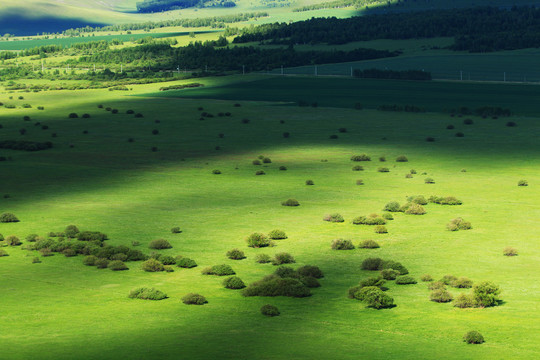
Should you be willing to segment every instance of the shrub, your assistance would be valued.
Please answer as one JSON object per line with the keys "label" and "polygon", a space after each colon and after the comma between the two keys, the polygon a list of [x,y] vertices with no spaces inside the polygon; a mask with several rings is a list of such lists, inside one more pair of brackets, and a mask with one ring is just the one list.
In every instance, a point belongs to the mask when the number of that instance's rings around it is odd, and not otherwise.
{"label": "shrub", "polygon": [[342,215],[338,213],[331,213],[333,214],[328,214],[323,217],[324,222],[325,221],[334,222],[344,222],[344,219]]}
{"label": "shrub", "polygon": [[377,309],[394,307],[393,298],[385,294],[380,288],[373,286],[369,286],[361,289],[358,293],[357,299],[362,301],[366,303],[368,307],[371,307]]}
{"label": "shrub", "polygon": [[163,239],[154,239],[156,240],[152,240],[149,244],[149,248],[152,249],[168,249],[172,248],[172,246],[167,240]]}
{"label": "shrub", "polygon": [[63,249],[62,254],[66,257],[73,257],[77,255],[76,251],[70,248],[68,248],[64,250]]}
{"label": "shrub", "polygon": [[465,342],[468,344],[480,344],[485,342],[484,337],[477,331],[469,331],[464,335],[463,340]]}
{"label": "shrub", "polygon": [[409,273],[408,269],[403,265],[399,262],[394,261],[390,260],[385,260],[387,261],[384,261],[381,268],[384,269],[392,269],[400,272],[401,275],[405,275]]}
{"label": "shrub", "polygon": [[9,256],[9,255],[5,250],[0,248],[0,257],[2,257]]}
{"label": "shrub", "polygon": [[136,118],[143,118],[143,114],[139,113],[137,113],[133,116]]}
{"label": "shrub", "polygon": [[69,238],[75,238],[80,231],[79,230],[76,225],[68,225],[64,231],[64,234]]}
{"label": "shrub", "polygon": [[364,185],[364,183],[362,179],[358,179],[357,181],[356,179],[356,185]]}
{"label": "shrub", "polygon": [[528,181],[526,180],[519,180],[518,182],[518,186],[528,186]]}
{"label": "shrub", "polygon": [[221,174],[221,171],[217,169],[213,169],[215,170],[212,170],[212,174],[217,174],[215,175],[220,174]]}
{"label": "shrub", "polygon": [[332,134],[334,135],[330,135],[329,138],[332,139],[338,139],[338,135]]}
{"label": "shrub", "polygon": [[99,259],[95,256],[93,255],[89,255],[83,258],[83,264],[89,266],[94,266],[96,262]]}
{"label": "shrub", "polygon": [[183,232],[181,231],[180,227],[174,227],[172,228],[171,229],[171,233],[176,234]]}
{"label": "shrub", "polygon": [[380,167],[376,170],[379,172],[390,172],[390,170],[386,167]]}
{"label": "shrub", "polygon": [[427,200],[430,202],[442,205],[462,205],[462,201],[452,196],[444,197],[432,196]]}
{"label": "shrub", "polygon": [[351,161],[359,162],[362,161],[371,161],[371,157],[365,154],[360,154],[362,155],[355,155],[351,156]]}
{"label": "shrub", "polygon": [[436,302],[440,303],[444,303],[452,301],[453,298],[451,293],[450,293],[446,290],[442,289],[438,289],[431,292],[430,296],[430,300]]}
{"label": "shrub", "polygon": [[431,137],[426,137],[426,141],[429,142],[434,142],[435,140],[435,138],[430,136]]}
{"label": "shrub", "polygon": [[81,241],[103,241],[107,239],[107,235],[97,231],[84,231],[77,234],[77,239]]}
{"label": "shrub", "polygon": [[162,255],[156,260],[158,260],[164,265],[172,265],[176,264],[177,260],[172,256],[168,255]]}
{"label": "shrub", "polygon": [[287,235],[286,234],[283,230],[275,229],[276,230],[272,230],[268,235],[269,238],[275,240],[287,239]]}
{"label": "shrub", "polygon": [[269,238],[263,234],[261,233],[252,233],[252,234],[248,236],[246,240],[248,244],[249,247],[259,248],[264,247],[270,246],[271,242]]}
{"label": "shrub", "polygon": [[10,213],[2,213],[0,216],[0,223],[6,223],[19,222],[19,220],[14,214]]}
{"label": "shrub", "polygon": [[429,286],[428,284],[428,289],[431,290],[446,289],[446,286],[444,282],[440,281],[435,281],[437,282],[430,282]]}
{"label": "shrub", "polygon": [[456,218],[451,221],[451,222],[447,224],[447,229],[451,231],[466,230],[472,229],[471,223],[462,219],[463,218]]}
{"label": "shrub", "polygon": [[255,172],[255,175],[265,175],[265,172],[261,170],[259,170]]}
{"label": "shrub", "polygon": [[352,171],[362,171],[365,169],[362,166],[358,165],[352,167]]}
{"label": "shrub", "polygon": [[351,250],[355,248],[351,240],[341,239],[336,239],[332,241],[331,248],[334,250]]}
{"label": "shrub", "polygon": [[457,280],[457,277],[452,275],[446,275],[439,281],[441,282],[445,284],[445,285],[449,285],[453,283],[453,282]]}
{"label": "shrub", "polygon": [[262,162],[266,164],[271,163],[272,163],[271,159],[267,157],[264,157],[262,160]]}
{"label": "shrub", "polygon": [[103,258],[99,258],[95,261],[95,265],[98,269],[102,269],[107,268],[108,264],[109,264],[109,260]]}
{"label": "shrub", "polygon": [[224,287],[230,289],[242,289],[246,287],[245,283],[238,277],[237,276],[233,276],[224,280],[223,283]]}
{"label": "shrub", "polygon": [[300,280],[306,287],[311,288],[316,288],[321,286],[319,282],[316,278],[309,276],[304,276],[300,278]]}
{"label": "shrub", "polygon": [[462,122],[466,125],[471,125],[473,124],[473,120],[471,119],[466,119]]}
{"label": "shrub", "polygon": [[20,240],[17,236],[13,235],[9,235],[11,236],[7,236],[4,241],[6,245],[13,246],[18,246],[22,244]]}
{"label": "shrub", "polygon": [[306,180],[305,183],[307,185],[314,185],[314,184],[313,180]]}
{"label": "shrub", "polygon": [[91,117],[90,114],[85,113],[86,114],[81,115],[83,116],[81,117],[86,119]]}
{"label": "shrub", "polygon": [[164,271],[164,267],[162,263],[157,260],[153,258],[151,258],[142,263],[142,270],[148,272],[159,272]]}
{"label": "shrub", "polygon": [[425,184],[434,184],[435,182],[433,178],[427,177],[429,178],[425,178],[424,180]]}
{"label": "shrub", "polygon": [[263,305],[260,309],[261,313],[262,314],[269,317],[279,316],[280,314],[280,313],[277,307],[269,304],[265,304],[267,305]]}
{"label": "shrub", "polygon": [[306,266],[299,267],[296,271],[298,274],[304,277],[310,277],[318,279],[324,277],[324,275],[322,271],[319,267],[310,265],[304,265]]}
{"label": "shrub", "polygon": [[384,234],[388,233],[388,232],[387,228],[383,225],[376,225],[374,228],[374,232],[380,234]]}
{"label": "shrub", "polygon": [[468,294],[462,293],[458,295],[454,301],[453,305],[454,307],[463,308],[470,308],[475,307],[475,302],[472,294]]}
{"label": "shrub", "polygon": [[426,214],[426,210],[425,209],[422,205],[414,203],[412,203],[405,212],[405,214],[419,215],[423,215]]}
{"label": "shrub", "polygon": [[286,169],[288,168],[284,166],[280,166],[279,169],[279,170],[284,171],[288,170]]}
{"label": "shrub", "polygon": [[[26,236],[25,241],[30,242],[35,242],[36,240],[39,236],[38,234],[30,234]],[[1,238],[0,240],[2,240]]]}
{"label": "shrub", "polygon": [[400,210],[400,204],[397,202],[393,201],[388,203],[387,203],[384,208],[383,211],[394,212],[399,212]]}
{"label": "shrub", "polygon": [[418,196],[409,196],[407,199],[408,202],[421,205],[426,205],[428,204],[428,200],[425,199],[425,197],[421,195],[416,195]]}
{"label": "shrub", "polygon": [[271,275],[251,284],[242,291],[242,295],[247,297],[250,296],[268,296],[272,297],[276,296],[299,297],[306,297],[311,296],[311,292],[309,288],[303,284],[300,280],[293,278],[282,278],[276,275]]}
{"label": "shrub", "polygon": [[381,271],[381,275],[383,279],[388,280],[395,280],[400,273],[398,271],[391,269],[384,269],[382,270]]}
{"label": "shrub", "polygon": [[386,157],[382,156],[380,158],[379,156],[379,161],[382,162],[386,162]]}
{"label": "shrub", "polygon": [[413,277],[409,276],[401,276],[396,279],[395,283],[399,285],[416,284],[417,282]]}
{"label": "shrub", "polygon": [[153,152],[157,152],[158,150],[158,148],[156,147],[152,147],[151,150]]}
{"label": "shrub", "polygon": [[449,125],[447,125],[446,129],[450,130],[455,128],[455,126],[451,124]]}
{"label": "shrub", "polygon": [[4,241],[4,237],[1,233],[0,236],[0,241]]}
{"label": "shrub", "polygon": [[457,137],[464,137],[464,133],[462,132],[458,132],[454,135]]}
{"label": "shrub", "polygon": [[78,114],[74,113],[70,113],[68,116],[68,118],[78,118]]}
{"label": "shrub", "polygon": [[394,218],[392,214],[388,213],[383,213],[382,216],[383,219],[388,220],[394,220]]}
{"label": "shrub", "polygon": [[294,263],[296,262],[293,256],[288,253],[282,252],[283,253],[279,253],[275,254],[273,261],[272,259],[272,264],[274,265],[278,265]]}
{"label": "shrub", "polygon": [[147,288],[141,287],[143,288],[138,288],[131,291],[130,292],[128,296],[129,298],[133,298],[147,300],[162,300],[167,298],[166,294],[154,288]]}
{"label": "shrub", "polygon": [[226,254],[229,259],[236,260],[241,260],[245,258],[246,258],[244,252],[236,248],[236,249],[229,250]]}
{"label": "shrub", "polygon": [[177,266],[183,268],[192,268],[197,266],[196,262],[195,261],[191,259],[186,257],[183,257],[177,260]]}
{"label": "shrub", "polygon": [[300,205],[298,201],[295,199],[291,198],[286,200],[281,203],[282,206],[298,206]]}
{"label": "shrub", "polygon": [[506,256],[517,256],[518,254],[518,250],[512,247],[505,247],[503,251],[503,255]]}
{"label": "shrub", "polygon": [[274,275],[279,277],[282,278],[300,278],[300,276],[292,267],[286,266],[280,266],[275,270]]}
{"label": "shrub", "polygon": [[208,267],[202,270],[202,274],[205,275],[215,275],[220,276],[235,275],[235,273],[231,266],[230,266],[226,264],[222,264],[218,265],[215,265],[211,267]]}
{"label": "shrub", "polygon": [[396,162],[408,162],[408,158],[404,155],[401,155],[396,158]]}
{"label": "shrub", "polygon": [[41,256],[46,257],[51,256],[53,255],[51,249],[47,247],[46,247],[39,249]]}
{"label": "shrub", "polygon": [[517,125],[514,121],[510,121],[506,123],[506,126],[509,127],[516,127]]}
{"label": "shrub", "polygon": [[262,164],[260,160],[256,159],[257,160],[253,160],[252,163],[254,165],[260,165]]}
{"label": "shrub", "polygon": [[41,263],[41,259],[40,261],[39,257],[33,257],[32,262],[33,263]]}
{"label": "shrub", "polygon": [[500,288],[495,284],[489,281],[485,281],[481,283],[474,286],[473,291],[473,295],[476,306],[481,307],[489,307],[497,305],[499,301]]}
{"label": "shrub", "polygon": [[473,284],[472,280],[469,279],[465,277],[462,277],[455,280],[450,283],[451,286],[457,288],[471,288]]}
{"label": "shrub", "polygon": [[383,260],[380,258],[366,258],[362,263],[361,268],[364,270],[378,270],[382,269],[383,264]]}
{"label": "shrub", "polygon": [[380,247],[378,243],[375,241],[370,239],[368,240],[362,240],[358,246],[360,248],[368,249],[372,249],[379,248]]}
{"label": "shrub", "polygon": [[256,262],[259,263],[263,264],[266,263],[270,263],[271,261],[271,257],[267,254],[258,254],[256,257]]}
{"label": "shrub", "polygon": [[107,267],[111,270],[113,271],[117,271],[128,270],[128,268],[123,261],[118,260],[114,260],[110,262]]}
{"label": "shrub", "polygon": [[365,217],[367,216],[361,216],[357,217],[352,220],[352,224],[359,225],[385,225],[387,221],[383,218],[377,215],[373,216]]}
{"label": "shrub", "polygon": [[432,276],[428,274],[425,274],[420,277],[421,282],[422,281],[425,282],[429,282],[433,281],[433,280]]}

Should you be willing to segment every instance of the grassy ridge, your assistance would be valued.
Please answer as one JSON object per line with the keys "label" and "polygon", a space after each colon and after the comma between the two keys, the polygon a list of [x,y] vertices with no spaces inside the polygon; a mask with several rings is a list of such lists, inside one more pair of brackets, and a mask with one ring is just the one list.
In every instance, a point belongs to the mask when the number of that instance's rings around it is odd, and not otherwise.
{"label": "grassy ridge", "polygon": [[[466,126],[444,114],[392,114],[367,110],[284,107],[242,101],[240,109],[228,101],[134,97],[98,90],[94,91],[24,94],[25,100],[8,100],[8,94],[0,94],[0,101],[35,104],[34,109],[0,109],[1,138],[17,138],[20,127],[29,127],[25,139],[55,141],[54,149],[38,153],[2,152],[15,160],[0,163],[4,175],[0,180],[2,191],[12,194],[10,199],[0,199],[0,209],[18,214],[21,223],[0,225],[0,233],[20,235],[60,231],[70,223],[109,234],[111,244],[131,244],[132,239],[141,241],[143,251],[150,240],[164,236],[175,246],[164,254],[192,256],[201,267],[169,274],[145,274],[132,262],[128,272],[119,273],[82,266],[80,257],[70,259],[56,255],[34,265],[25,251],[7,247],[10,257],[0,258],[3,313],[7,319],[2,334],[5,354],[14,359],[31,358],[39,347],[41,358],[61,359],[78,358],[222,358],[317,359],[398,358],[503,359],[509,354],[526,360],[538,357],[538,276],[535,271],[540,255],[536,246],[538,195],[537,119],[517,117],[518,128],[506,128],[504,119],[474,119],[474,125]],[[431,303],[425,285],[389,286],[398,307],[377,312],[345,297],[347,289],[372,273],[359,270],[360,262],[370,255],[402,261],[416,278],[427,272],[438,278],[449,273],[479,281],[487,279],[502,285],[505,305],[488,309],[458,310],[449,305]],[[248,284],[273,271],[273,266],[254,264],[256,253],[290,252],[300,264],[319,264],[326,276],[310,299],[242,298],[237,292],[221,288],[221,279],[199,275],[202,266],[229,263]],[[455,195],[465,202],[461,207],[427,206],[428,214],[421,217],[400,214],[388,225],[389,235],[375,235],[370,227],[322,222],[323,214],[338,211],[347,219],[380,211],[386,202],[415,194]],[[283,228],[290,237],[267,250],[246,248],[243,238],[253,231],[267,232],[275,228]],[[360,240],[374,238],[382,244],[379,250],[330,251],[330,241],[338,237]],[[171,297],[155,304],[126,298],[129,291],[138,286],[155,286]],[[459,214],[473,223],[473,231],[453,233],[444,230],[444,225]],[[363,173],[352,172],[349,156],[364,151],[374,158]],[[179,298],[189,292],[199,292],[208,298],[209,304],[196,308],[182,305]],[[488,342],[475,348],[462,343],[461,336],[470,329],[480,330]],[[250,163],[260,153],[272,158],[264,176],[253,176],[258,167]],[[283,315],[269,320],[257,312],[265,303],[277,304]],[[280,89],[292,86],[311,86],[311,94],[317,93],[311,79],[287,79]],[[236,246],[246,251],[247,260],[226,260],[225,252]],[[232,116],[200,119],[199,105],[209,112],[230,111]],[[404,179],[411,167],[437,180],[432,186],[424,184],[422,175]],[[521,255],[513,259],[501,256],[503,246],[517,246]],[[21,120],[25,114],[51,127],[47,132]],[[246,92],[273,85],[273,79],[251,84],[245,81]],[[295,196],[302,205],[293,209],[280,206],[281,200]],[[160,85],[134,86],[134,94],[153,93]],[[467,136],[458,139],[444,127],[451,122]],[[67,119],[68,112],[91,113],[91,119]],[[117,116],[96,108],[99,103],[121,110]],[[126,108],[143,112],[146,117],[137,119],[125,114]],[[319,92],[328,94],[330,79],[318,83]],[[395,164],[394,157],[405,153],[411,162]],[[336,140],[328,139],[340,127],[349,129]],[[519,178],[529,179],[528,189],[515,186]],[[184,232],[173,236],[168,229],[179,225]],[[377,173],[376,167],[389,166],[390,173]],[[437,139],[433,144],[423,141],[427,134]],[[312,188],[303,184],[308,177],[316,183]],[[354,185],[357,178],[364,178],[365,186]],[[387,156],[387,164],[375,160],[380,156]],[[58,132],[58,138],[51,139],[50,132]],[[223,175],[210,174],[217,167]],[[157,127],[161,135],[150,134]],[[34,110],[44,104],[46,111]],[[284,130],[292,135],[283,139]],[[289,168],[279,172],[280,164]]]}

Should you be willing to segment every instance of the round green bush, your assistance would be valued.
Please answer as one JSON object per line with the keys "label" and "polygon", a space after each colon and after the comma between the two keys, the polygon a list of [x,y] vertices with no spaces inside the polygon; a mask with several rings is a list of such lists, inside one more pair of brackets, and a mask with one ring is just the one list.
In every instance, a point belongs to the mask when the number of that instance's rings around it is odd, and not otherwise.
{"label": "round green bush", "polygon": [[4,241],[4,237],[1,233],[0,236],[0,241]]}
{"label": "round green bush", "polygon": [[325,277],[322,271],[319,267],[311,265],[305,265],[303,266],[298,268],[296,271],[298,274],[304,277],[312,277],[317,279]]}
{"label": "round green bush", "polygon": [[399,212],[401,207],[399,203],[394,201],[387,203],[384,208],[383,211],[394,212]]}
{"label": "round green bush", "polygon": [[169,255],[161,255],[158,260],[164,265],[175,265],[177,261],[173,256]]}
{"label": "round green bush", "polygon": [[358,166],[353,166],[352,169],[352,171],[362,171],[365,169],[361,166],[357,165]]}
{"label": "round green bush", "polygon": [[262,160],[262,162],[266,164],[271,163],[272,163],[271,159],[267,157],[264,157]]}
{"label": "round green bush", "polygon": [[381,258],[366,258],[362,263],[361,268],[364,270],[378,270],[382,269],[383,261]]}
{"label": "round green bush", "polygon": [[214,169],[212,172],[212,174],[217,174],[215,175],[220,174],[221,174],[221,171],[217,169]]}
{"label": "round green bush", "polygon": [[355,248],[351,240],[345,239],[334,239],[331,244],[331,248],[334,250],[352,250]]}
{"label": "round green bush", "polygon": [[314,181],[312,180],[306,180],[305,183],[307,185],[314,185]]}
{"label": "round green bush", "polygon": [[[36,241],[39,236],[38,234],[30,234],[26,236],[25,241],[30,242],[36,242]],[[2,239],[3,241],[3,238]]]}
{"label": "round green bush", "polygon": [[164,271],[164,267],[162,263],[157,260],[153,258],[151,258],[142,263],[142,270],[148,272],[159,272]]}
{"label": "round green bush", "polygon": [[463,337],[463,341],[467,343],[468,344],[481,344],[485,342],[485,340],[481,333],[477,331],[468,331]]}
{"label": "round green bush", "polygon": [[265,172],[261,170],[259,170],[255,172],[255,175],[265,175]]}
{"label": "round green bush", "polygon": [[430,295],[430,300],[435,302],[442,303],[446,303],[452,301],[453,298],[451,292],[450,294],[447,290],[441,289],[435,289]]}
{"label": "round green bush", "polygon": [[302,283],[299,279],[293,278],[282,278],[276,275],[271,275],[251,284],[242,291],[242,295],[247,297],[252,296],[268,296],[272,297],[276,296],[299,297],[306,297],[311,296],[311,292],[309,288]]}
{"label": "round green bush", "polygon": [[287,235],[286,234],[283,230],[275,229],[271,231],[270,232],[268,235],[269,238],[275,240],[287,239]]}
{"label": "round green bush", "polygon": [[298,206],[300,205],[298,201],[295,199],[291,198],[286,200],[281,203],[282,206]]}
{"label": "round green bush", "polygon": [[424,182],[427,184],[433,184],[435,183],[434,179],[433,179],[429,177],[427,178],[425,178]]}
{"label": "round green bush", "polygon": [[321,286],[319,282],[316,278],[309,276],[305,277],[301,277],[300,280],[306,287],[311,288],[316,288]]}
{"label": "round green bush", "polygon": [[249,247],[259,248],[264,247],[270,246],[271,242],[269,238],[263,234],[261,233],[252,233],[252,234],[248,236],[246,240],[248,244]]}
{"label": "round green bush", "polygon": [[242,289],[246,287],[245,283],[238,277],[237,276],[233,276],[224,280],[223,283],[224,287],[228,289]]}
{"label": "round green bush", "polygon": [[83,264],[89,266],[94,266],[96,262],[99,259],[95,256],[93,255],[89,255],[83,258]]}
{"label": "round green bush", "polygon": [[381,268],[384,269],[392,269],[400,272],[401,275],[405,275],[409,273],[408,269],[403,265],[399,262],[398,262],[391,260],[386,260],[385,262],[384,260]]}
{"label": "round green bush", "polygon": [[221,265],[216,265],[203,269],[202,272],[203,275],[215,275],[220,276],[235,275],[235,271],[232,268],[232,267],[226,264],[219,264]]}
{"label": "round green bush", "polygon": [[470,294],[460,293],[456,298],[453,303],[453,306],[459,308],[470,308],[475,307],[475,303],[474,298],[472,294]]}
{"label": "round green bush", "polygon": [[[99,258],[95,261],[94,265],[99,269],[102,269],[107,268],[108,264],[109,264],[109,260],[103,258]],[[46,255],[41,254],[44,256]]]}
{"label": "round green bush", "polygon": [[176,234],[183,232],[181,231],[180,227],[174,227],[172,228],[171,229],[171,233]]}
{"label": "round green bush", "polygon": [[428,289],[431,290],[437,290],[441,289],[444,290],[446,289],[446,285],[444,282],[440,281],[436,281],[434,282],[430,282],[428,286]]}
{"label": "round green bush", "polygon": [[526,180],[519,180],[518,182],[518,186],[528,186],[528,181]]}
{"label": "round green bush", "polygon": [[411,204],[407,209],[405,212],[405,214],[417,215],[422,215],[426,214],[426,210],[425,209],[422,205],[415,203],[411,203]]}
{"label": "round green bush", "polygon": [[338,213],[331,213],[333,214],[328,214],[323,217],[324,222],[325,221],[334,222],[344,222],[344,219],[342,215]]}
{"label": "round green bush", "polygon": [[241,260],[245,258],[246,258],[244,252],[236,248],[235,249],[229,250],[226,254],[229,259],[236,260]]}
{"label": "round green bush", "polygon": [[376,225],[374,228],[375,233],[381,234],[385,234],[389,232],[388,231],[387,228],[383,225]]}
{"label": "round green bush", "polygon": [[389,308],[394,307],[394,302],[393,298],[385,294],[379,287],[373,286],[369,286],[361,289],[358,293],[357,299],[362,301],[366,303],[368,307],[371,307],[376,309]]}
{"label": "round green bush", "polygon": [[69,238],[76,238],[78,233],[80,232],[77,226],[73,225],[68,225],[64,231],[64,234]]}
{"label": "round green bush", "polygon": [[424,282],[429,282],[433,281],[433,277],[432,276],[428,274],[425,274],[420,277],[420,280]]}
{"label": "round green bush", "polygon": [[381,277],[386,280],[395,280],[400,273],[401,272],[391,269],[385,269],[381,270]]}
{"label": "round green bush", "polygon": [[401,155],[396,158],[396,162],[408,162],[408,158],[404,155]]}
{"label": "round green bush", "polygon": [[183,268],[192,268],[197,266],[196,262],[195,261],[191,259],[186,257],[183,257],[177,260],[177,266]]}
{"label": "round green bush", "polygon": [[440,281],[446,285],[450,285],[451,284],[458,279],[457,278],[457,277],[453,275],[445,275]]}
{"label": "round green bush", "polygon": [[392,214],[390,213],[383,213],[382,216],[383,219],[388,220],[394,220],[394,218]]}
{"label": "round green bush", "polygon": [[182,297],[182,301],[184,304],[191,305],[202,305],[208,302],[205,297],[199,294],[193,293],[189,293]]}
{"label": "round green bush", "polygon": [[68,118],[78,118],[78,114],[74,113],[70,113],[68,116]]}
{"label": "round green bush", "polygon": [[296,262],[293,256],[288,253],[282,252],[283,253],[279,253],[275,254],[273,261],[272,259],[272,264],[274,265],[278,265],[294,263]]}
{"label": "round green bush", "polygon": [[149,248],[152,249],[168,249],[172,248],[172,246],[167,240],[163,239],[154,239],[156,240],[152,240],[149,244]]}
{"label": "round green bush", "polygon": [[379,161],[382,162],[386,162],[386,157],[385,156],[381,156],[380,158],[379,156]]}
{"label": "round green bush", "polygon": [[384,172],[382,173],[390,172],[389,168],[385,167],[380,167],[376,170],[379,172]]}
{"label": "round green bush", "polygon": [[361,248],[368,249],[372,249],[379,248],[380,246],[376,241],[370,239],[361,241],[358,247]]}
{"label": "round green bush", "polygon": [[452,220],[451,221],[451,222],[447,224],[447,229],[450,231],[467,230],[472,229],[472,226],[470,222],[466,221],[461,218],[456,218]]}
{"label": "round green bush", "polygon": [[164,265],[164,271],[167,272],[174,272],[174,268],[172,266],[168,265]]}
{"label": "round green bush", "polygon": [[279,170],[284,171],[288,170],[287,169],[287,167],[285,166],[281,166],[280,165]]}
{"label": "round green bush", "polygon": [[505,247],[503,251],[503,255],[506,256],[517,256],[518,254],[518,250],[512,247]]}
{"label": "round green bush", "polygon": [[32,262],[33,263],[41,263],[41,261],[39,257],[33,257]]}
{"label": "round green bush", "polygon": [[501,291],[498,285],[488,281],[484,281],[479,284],[475,285],[473,289],[473,295],[476,306],[481,307],[489,307],[497,305],[499,301],[499,295]]}
{"label": "round green bush", "polygon": [[385,219],[381,217],[376,214],[372,214],[369,216],[361,216],[357,217],[352,220],[352,224],[359,225],[384,225],[387,223]]}
{"label": "round green bush", "polygon": [[451,286],[457,288],[471,288],[473,284],[473,281],[465,277],[462,277],[455,280],[450,283]]}
{"label": "round green bush", "polygon": [[260,160],[256,159],[257,160],[253,160],[252,163],[254,165],[260,165],[262,164]]}
{"label": "round green bush", "polygon": [[408,202],[421,205],[427,205],[428,203],[428,202],[423,195],[418,195],[416,196],[411,196],[407,198]]}
{"label": "round green bush", "polygon": [[6,223],[19,222],[19,220],[14,214],[10,213],[4,213],[0,215],[0,223]]}
{"label": "round green bush", "polygon": [[409,178],[407,179],[413,178],[413,175],[409,173],[408,172],[405,176],[405,178]]}
{"label": "round green bush", "polygon": [[22,244],[22,243],[18,237],[14,235],[9,235],[11,236],[7,236],[4,241],[6,245],[11,246],[18,246]]}
{"label": "round green bush", "polygon": [[292,267],[286,266],[280,266],[274,271],[274,275],[275,275],[281,278],[298,278],[300,277],[298,273]]}
{"label": "round green bush", "polygon": [[362,179],[358,179],[357,181],[356,179],[356,185],[364,185],[364,183]]}
{"label": "round green bush", "polygon": [[0,257],[2,257],[9,256],[9,255],[5,250],[0,248]]}
{"label": "round green bush", "polygon": [[119,260],[114,260],[110,262],[107,267],[111,270],[113,271],[117,271],[128,270],[128,268],[124,262]]}
{"label": "round green bush", "polygon": [[417,282],[413,277],[409,276],[401,276],[397,278],[395,282],[396,284],[401,285],[416,284]]}
{"label": "round green bush", "polygon": [[277,307],[269,304],[265,304],[267,305],[263,305],[260,309],[261,314],[262,314],[269,317],[279,316],[280,314],[280,313]]}
{"label": "round green bush", "polygon": [[129,298],[133,298],[147,300],[162,300],[167,298],[166,294],[154,288],[149,288],[141,287],[143,288],[138,288],[130,291],[129,295],[128,296]]}
{"label": "round green bush", "polygon": [[256,262],[259,263],[263,264],[266,263],[270,263],[272,261],[270,256],[267,254],[258,254],[256,257]]}
{"label": "round green bush", "polygon": [[365,154],[361,154],[359,155],[355,155],[351,156],[351,161],[359,162],[362,161],[371,161],[371,157]]}
{"label": "round green bush", "polygon": [[77,255],[76,251],[70,248],[68,248],[64,250],[63,249],[62,254],[66,257],[72,257],[77,256]]}

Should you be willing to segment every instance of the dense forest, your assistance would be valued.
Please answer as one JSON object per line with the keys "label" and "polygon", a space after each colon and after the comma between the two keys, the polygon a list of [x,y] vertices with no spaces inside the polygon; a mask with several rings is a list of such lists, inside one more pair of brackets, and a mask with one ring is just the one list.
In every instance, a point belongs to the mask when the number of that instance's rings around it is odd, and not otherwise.
{"label": "dense forest", "polygon": [[144,1],[136,3],[137,11],[141,13],[147,13],[160,12],[179,9],[188,8],[196,6],[202,7],[207,6],[236,7],[236,5],[233,1],[229,0],[144,0]]}
{"label": "dense forest", "polygon": [[513,8],[509,10],[485,7],[487,8],[438,10],[410,13],[399,13],[380,15],[373,15],[343,19],[331,18],[313,18],[309,20],[292,23],[277,23],[239,29],[240,35],[233,40],[236,44],[256,41],[274,44],[342,44],[355,41],[363,41],[379,39],[404,39],[446,37],[455,37],[455,43],[451,48],[455,50],[466,50],[472,52],[483,52],[518,49],[540,46],[540,9],[529,7]]}

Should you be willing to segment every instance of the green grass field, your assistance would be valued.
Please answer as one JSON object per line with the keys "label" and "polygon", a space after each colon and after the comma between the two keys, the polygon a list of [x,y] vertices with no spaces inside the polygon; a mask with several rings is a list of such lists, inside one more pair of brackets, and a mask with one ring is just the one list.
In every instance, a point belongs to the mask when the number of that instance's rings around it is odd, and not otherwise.
{"label": "green grass field", "polygon": [[[0,102],[17,105],[17,109],[0,108],[0,139],[53,141],[53,149],[31,153],[0,149],[0,156],[11,156],[14,160],[0,162],[1,184],[0,212],[14,212],[22,222],[0,225],[0,234],[24,237],[32,232],[43,235],[75,223],[80,229],[102,231],[109,235],[108,245],[141,243],[140,249],[149,255],[148,242],[159,237],[169,240],[174,248],[160,252],[191,257],[200,265],[192,269],[175,268],[174,273],[145,273],[138,262],[128,262],[129,271],[117,272],[82,265],[82,256],[67,258],[58,253],[33,265],[32,258],[40,254],[15,247],[4,247],[10,256],[0,258],[0,277],[2,313],[2,356],[7,359],[131,359],[152,358],[175,359],[434,359],[534,359],[539,357],[538,336],[540,321],[537,265],[540,258],[536,236],[539,230],[538,111],[534,109],[535,87],[468,84],[358,81],[349,79],[240,77],[205,79],[206,88],[156,94],[160,84],[137,86],[129,94],[101,90],[0,94]],[[388,288],[398,307],[377,311],[347,297],[347,289],[374,273],[360,270],[362,259],[375,256],[402,262],[416,279],[427,272],[437,279],[447,274],[492,281],[501,286],[503,305],[482,309],[458,309],[449,304],[430,303],[426,283],[402,286],[389,282]],[[247,284],[275,271],[275,266],[254,263],[256,254],[290,252],[299,265],[319,265],[326,275],[310,298],[243,298],[238,291],[222,288],[221,278],[200,275],[204,266],[228,263]],[[404,203],[407,195],[453,195],[464,201],[462,206],[426,205],[426,216],[396,214],[385,235],[375,234],[370,226],[351,225],[352,217],[379,212],[389,200]],[[510,103],[518,127],[505,127],[507,119],[472,118],[474,125],[463,125],[463,119],[442,113],[443,108],[471,104],[505,106]],[[387,94],[383,103],[396,103],[400,92],[405,103],[424,104],[431,112],[416,114],[381,112],[369,109],[378,95]],[[278,227],[289,235],[272,248],[248,249],[244,240],[251,232],[268,232]],[[378,240],[381,249],[330,250],[330,242],[337,238]],[[156,302],[128,299],[129,290],[141,286],[157,287],[170,297]],[[297,102],[296,89],[308,87],[305,100],[319,102],[319,107],[278,106],[283,102]],[[458,215],[472,222],[473,230],[449,232],[444,225]],[[363,172],[351,172],[350,155],[364,153],[373,156]],[[200,307],[183,305],[180,298],[191,291],[205,295],[210,303]],[[464,344],[462,337],[468,330],[479,330],[487,342],[477,346]],[[267,302],[280,308],[280,317],[265,318],[258,309]],[[237,247],[245,251],[248,258],[238,261],[226,259],[226,251]],[[325,213],[340,212],[347,221],[337,224],[321,221]],[[271,157],[272,163],[257,167],[250,163],[260,154]],[[297,198],[301,205],[293,209],[279,204],[287,198]],[[519,257],[502,256],[505,245],[519,249]],[[367,110],[353,110],[348,101],[364,102]],[[67,119],[70,112],[91,114],[91,118]],[[199,107],[217,116],[201,121]],[[120,110],[116,115],[97,107],[98,103]],[[144,114],[143,119],[124,114],[128,108]],[[404,153],[410,162],[398,163],[393,160]],[[519,179],[528,179],[530,187],[517,187]],[[170,234],[172,226],[181,226],[182,234]],[[412,179],[404,178],[411,168],[418,170]],[[391,169],[387,174],[375,171],[381,165]],[[232,116],[217,117],[218,112],[232,112]],[[458,130],[466,134],[462,139],[453,136]],[[313,179],[315,186],[305,186],[306,179]],[[21,109],[23,102],[33,105],[31,109]],[[425,142],[426,136],[434,136],[436,142]],[[222,175],[212,175],[212,169],[221,169]],[[455,296],[466,290],[449,289]],[[429,175],[436,184],[423,183]],[[33,123],[48,124],[48,131]],[[447,124],[455,124],[455,130],[446,130]],[[265,176],[253,175],[262,168]]]}

